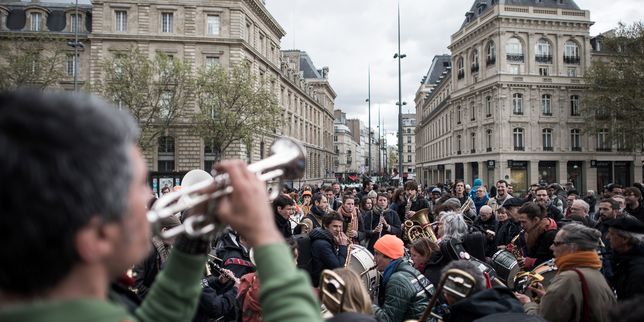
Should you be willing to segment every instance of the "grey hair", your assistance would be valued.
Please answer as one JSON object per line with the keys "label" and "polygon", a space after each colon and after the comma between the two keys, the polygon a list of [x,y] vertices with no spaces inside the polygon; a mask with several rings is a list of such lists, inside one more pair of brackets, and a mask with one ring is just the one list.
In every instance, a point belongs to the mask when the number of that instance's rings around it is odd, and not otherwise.
{"label": "grey hair", "polygon": [[597,249],[600,245],[601,232],[596,229],[588,227],[582,224],[574,223],[569,223],[560,229],[566,234],[562,237],[565,241],[573,245],[580,251],[588,251]]}
{"label": "grey hair", "polygon": [[456,238],[461,240],[463,236],[467,233],[468,227],[464,219],[462,214],[451,211],[446,212],[442,212],[441,215],[440,220],[443,225],[444,233],[444,238]]}
{"label": "grey hair", "polygon": [[469,274],[474,277],[475,283],[472,290],[469,294],[473,294],[477,292],[485,289],[485,279],[483,274],[481,271],[472,261],[460,259],[449,262],[441,271],[441,280],[447,271],[451,269],[459,269]]}
{"label": "grey hair", "polygon": [[589,213],[589,211],[590,207],[588,203],[581,199],[576,199],[575,201],[574,199],[573,205],[576,204],[578,204],[585,209],[585,213]]}

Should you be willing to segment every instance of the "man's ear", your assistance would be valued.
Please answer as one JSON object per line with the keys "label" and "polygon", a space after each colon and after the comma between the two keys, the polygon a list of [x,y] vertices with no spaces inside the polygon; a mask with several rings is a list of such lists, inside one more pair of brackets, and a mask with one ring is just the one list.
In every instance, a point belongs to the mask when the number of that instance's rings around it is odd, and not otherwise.
{"label": "man's ear", "polygon": [[93,263],[102,260],[107,255],[111,253],[113,249],[113,239],[115,239],[118,233],[117,230],[117,224],[109,224],[103,225],[98,217],[94,217],[89,223],[76,234],[75,242],[75,246],[81,260],[88,263]]}

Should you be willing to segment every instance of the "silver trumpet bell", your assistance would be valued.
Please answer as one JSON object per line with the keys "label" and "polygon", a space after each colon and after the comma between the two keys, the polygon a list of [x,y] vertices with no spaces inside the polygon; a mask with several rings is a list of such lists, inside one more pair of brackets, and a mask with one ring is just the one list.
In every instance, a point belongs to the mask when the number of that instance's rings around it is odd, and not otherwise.
{"label": "silver trumpet bell", "polygon": [[[195,179],[195,183],[188,186],[182,186],[181,190],[168,193],[160,198],[147,213],[147,218],[152,223],[154,234],[164,239],[168,239],[184,233],[194,237],[211,233],[218,234],[226,227],[221,224],[212,210],[216,207],[217,199],[230,193],[234,190],[230,185],[228,173],[219,173],[213,177],[205,176]],[[279,178],[277,183],[272,187],[271,200],[279,194],[282,180],[291,180],[300,178],[304,175],[306,163],[306,149],[298,142],[289,138],[279,138],[271,145],[269,157],[249,165],[248,170],[256,174],[261,181],[268,182]],[[192,208],[204,202],[208,202],[208,211],[204,214],[189,216],[181,225],[162,232],[159,221]],[[203,193],[202,190],[214,184],[217,190],[212,193]]]}

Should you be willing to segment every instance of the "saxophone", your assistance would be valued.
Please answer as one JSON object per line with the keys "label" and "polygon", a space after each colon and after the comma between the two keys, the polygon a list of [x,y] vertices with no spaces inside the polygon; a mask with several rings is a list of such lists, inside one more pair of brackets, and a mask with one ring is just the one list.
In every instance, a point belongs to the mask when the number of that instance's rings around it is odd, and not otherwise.
{"label": "saxophone", "polygon": [[405,217],[407,218],[409,217],[408,214],[411,210],[412,203],[412,199],[411,198],[407,198],[407,201],[405,207]]}
{"label": "saxophone", "polygon": [[519,247],[518,248],[517,242],[519,238],[524,231],[525,230],[521,230],[511,241],[512,248],[511,251],[512,254],[517,260],[518,261],[524,257],[522,252]]}

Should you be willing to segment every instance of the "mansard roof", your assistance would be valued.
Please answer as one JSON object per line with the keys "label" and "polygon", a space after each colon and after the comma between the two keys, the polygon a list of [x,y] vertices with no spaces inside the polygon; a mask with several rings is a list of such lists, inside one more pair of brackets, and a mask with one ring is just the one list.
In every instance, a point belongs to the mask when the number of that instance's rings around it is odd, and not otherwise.
{"label": "mansard roof", "polygon": [[556,8],[577,10],[581,10],[574,0],[475,0],[470,10],[465,13],[466,17],[461,27],[461,29],[466,26],[469,22],[474,20],[479,16],[490,10],[492,6],[500,4],[515,6],[529,6],[547,8]]}

